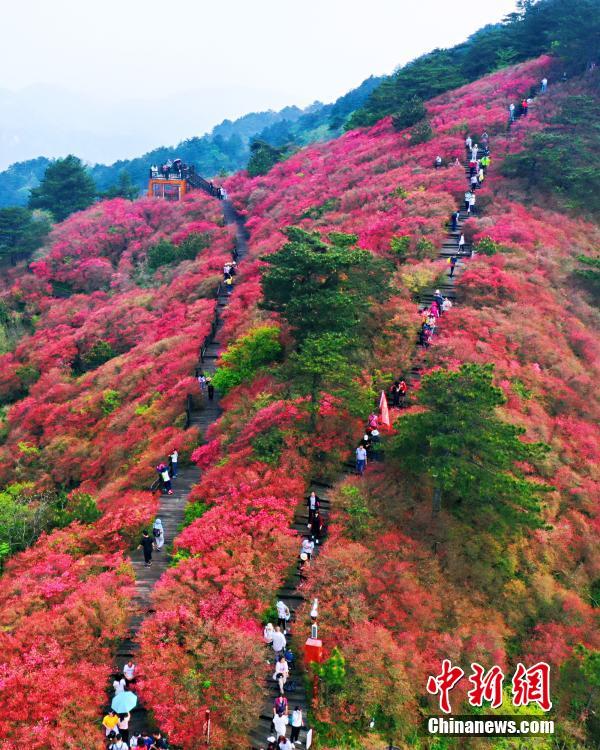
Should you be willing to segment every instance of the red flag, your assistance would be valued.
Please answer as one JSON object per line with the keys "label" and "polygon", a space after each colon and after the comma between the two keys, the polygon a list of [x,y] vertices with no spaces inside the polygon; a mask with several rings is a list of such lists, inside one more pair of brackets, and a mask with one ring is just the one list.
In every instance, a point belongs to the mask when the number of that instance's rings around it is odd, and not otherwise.
{"label": "red flag", "polygon": [[390,427],[390,422],[388,405],[386,396],[384,391],[382,391],[379,405],[381,418],[381,424]]}

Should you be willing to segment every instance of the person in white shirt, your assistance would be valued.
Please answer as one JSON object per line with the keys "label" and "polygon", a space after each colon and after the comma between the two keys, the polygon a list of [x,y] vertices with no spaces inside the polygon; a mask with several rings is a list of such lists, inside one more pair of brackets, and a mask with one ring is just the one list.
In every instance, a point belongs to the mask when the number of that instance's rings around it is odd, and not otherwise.
{"label": "person in white shirt", "polygon": [[169,457],[170,461],[170,465],[172,477],[175,478],[177,477],[178,469],[178,453],[177,449],[173,449],[173,450]]}
{"label": "person in white shirt", "polygon": [[278,624],[281,629],[285,635],[287,631],[287,625],[291,615],[290,611],[283,601],[279,600],[276,605],[278,617]]}
{"label": "person in white shirt", "polygon": [[294,746],[291,741],[286,738],[285,736],[281,736],[279,739],[279,745],[278,743],[279,750],[295,750]]}
{"label": "person in white shirt", "polygon": [[465,146],[467,150],[471,150],[473,143],[471,136],[470,135],[466,137],[465,142]]}
{"label": "person in white shirt", "polygon": [[298,741],[300,731],[303,725],[303,715],[302,710],[297,705],[292,713],[291,720],[291,742],[294,743]]}
{"label": "person in white shirt", "polygon": [[263,636],[264,640],[267,644],[272,644],[274,632],[274,628],[272,624],[268,623],[265,627],[263,632]]}
{"label": "person in white shirt", "polygon": [[133,683],[135,679],[135,674],[136,666],[130,659],[123,667],[123,674],[125,679],[128,684]]}
{"label": "person in white shirt", "polygon": [[288,723],[288,716],[284,714],[285,715],[275,715],[273,718],[273,723],[275,730],[276,736],[279,737],[281,736],[285,737]]}
{"label": "person in white shirt", "polygon": [[471,151],[471,158],[474,162],[475,161],[477,160],[478,150],[478,144],[474,144]]}
{"label": "person in white shirt", "polygon": [[289,676],[289,666],[284,656],[280,656],[276,664],[274,673],[273,678],[278,683],[279,687],[280,695],[284,695],[284,686]]}
{"label": "person in white shirt", "polygon": [[458,243],[458,248],[459,252],[463,251],[465,243],[465,239],[464,234],[461,233]]}
{"label": "person in white shirt", "polygon": [[548,81],[549,80],[545,77],[544,77],[541,82],[541,93],[545,93],[547,89]]}
{"label": "person in white shirt", "polygon": [[356,452],[356,473],[362,476],[364,472],[367,462],[367,452],[362,444],[357,447]]}
{"label": "person in white shirt", "polygon": [[307,556],[306,559],[311,559],[311,556],[314,550],[314,543],[309,537],[305,537],[302,542],[301,546],[301,550],[300,554],[304,553]]}
{"label": "person in white shirt", "polygon": [[128,712],[127,714],[119,714],[119,722],[117,726],[119,734],[120,734],[124,742],[128,742],[129,732],[129,723],[132,715]]}
{"label": "person in white shirt", "polygon": [[113,681],[113,687],[115,695],[116,695],[124,691],[126,686],[126,682],[123,677],[119,677]]}
{"label": "person in white shirt", "polygon": [[286,647],[287,642],[285,636],[281,631],[280,627],[277,625],[273,634],[272,643],[272,647],[276,655],[278,656],[283,653]]}

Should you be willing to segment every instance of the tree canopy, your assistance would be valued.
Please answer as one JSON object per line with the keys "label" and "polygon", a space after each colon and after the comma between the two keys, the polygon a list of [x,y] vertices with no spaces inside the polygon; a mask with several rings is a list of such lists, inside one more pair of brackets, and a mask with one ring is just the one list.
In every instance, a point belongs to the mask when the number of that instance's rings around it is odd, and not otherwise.
{"label": "tree canopy", "polygon": [[72,213],[88,208],[94,202],[96,195],[96,189],[94,181],[84,167],[80,159],[72,155],[62,159],[58,159],[50,164],[47,168],[39,186],[31,190],[29,201],[29,208],[37,208],[50,211],[56,221],[61,222]]}
{"label": "tree canopy", "polygon": [[572,73],[581,72],[589,63],[598,61],[598,39],[600,35],[600,0],[519,0],[516,11],[508,15],[501,24],[489,25],[479,30],[464,42],[449,49],[437,49],[413,60],[386,79],[371,93],[364,106],[354,112],[347,124],[348,128],[369,125],[387,115],[398,113],[413,96],[425,100],[452,89],[461,86],[499,68],[549,52],[560,57],[565,68]]}
{"label": "tree canopy", "polygon": [[527,479],[517,463],[541,461],[548,449],[543,444],[522,442],[524,430],[499,418],[496,411],[506,400],[501,390],[493,384],[493,365],[463,364],[457,371],[439,369],[423,377],[417,400],[426,410],[402,416],[395,424],[397,435],[391,440],[391,453],[402,468],[415,477],[429,476],[431,483],[445,493],[450,511],[474,525],[490,524],[504,530],[542,526],[540,496],[547,489],[546,485]]}
{"label": "tree canopy", "polygon": [[288,322],[297,341],[301,343],[306,337],[327,331],[343,333],[351,338],[357,335],[364,325],[366,315],[376,294],[385,297],[387,284],[386,268],[382,262],[367,251],[354,247],[356,236],[339,233],[329,234],[330,243],[324,242],[317,232],[310,233],[296,227],[288,227],[284,232],[289,240],[279,252],[263,258],[269,266],[263,277],[264,307],[279,312]]}
{"label": "tree canopy", "polygon": [[28,256],[35,250],[41,246],[50,229],[50,223],[47,216],[40,212],[35,213],[23,207],[9,207],[0,209],[0,260],[5,258],[13,262]]}

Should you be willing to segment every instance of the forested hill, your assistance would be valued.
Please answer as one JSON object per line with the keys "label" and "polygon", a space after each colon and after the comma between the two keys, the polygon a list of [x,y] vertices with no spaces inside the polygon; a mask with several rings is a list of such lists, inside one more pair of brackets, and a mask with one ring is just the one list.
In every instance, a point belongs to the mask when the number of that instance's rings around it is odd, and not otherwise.
{"label": "forested hill", "polygon": [[[339,134],[349,114],[364,103],[367,97],[381,82],[382,78],[370,77],[359,86],[330,104],[315,103],[303,109],[291,105],[277,112],[271,111],[248,114],[234,121],[225,120],[204,136],[190,138],[174,146],[162,146],[135,158],[118,161],[111,165],[98,164],[88,169],[100,193],[117,183],[122,173],[127,173],[132,183],[142,190],[146,185],[149,164],[163,163],[168,159],[180,158],[195,165],[199,173],[211,176],[224,172],[233,172],[246,166],[250,153],[249,144],[252,139],[267,140],[276,144],[290,144],[303,145],[312,141],[334,137]],[[41,155],[39,158],[16,163],[0,174],[0,206],[26,205],[30,189],[38,185],[51,161]]]}

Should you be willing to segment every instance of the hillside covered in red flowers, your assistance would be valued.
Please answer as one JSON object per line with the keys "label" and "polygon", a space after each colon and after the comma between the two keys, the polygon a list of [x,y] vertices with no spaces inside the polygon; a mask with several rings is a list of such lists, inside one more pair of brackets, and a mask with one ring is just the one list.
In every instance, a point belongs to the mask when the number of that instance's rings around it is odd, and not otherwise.
{"label": "hillside covered in red flowers", "polygon": [[[63,493],[68,508],[83,495],[94,497],[100,515],[50,531],[8,561],[3,574],[0,691],[0,734],[16,746],[63,747],[71,736],[83,747],[102,747],[97,728],[114,646],[125,630],[132,575],[125,558],[134,536],[154,515],[157,498],[145,489],[155,463],[173,443],[204,471],[191,496],[187,524],[175,540],[173,565],[156,586],[153,613],[140,631],[140,694],[176,747],[201,748],[204,707],[214,708],[213,746],[224,749],[242,741],[263,700],[260,685],[266,671],[261,627],[272,615],[273,597],[296,558],[299,539],[289,528],[295,508],[313,477],[336,481],[342,461],[360,438],[361,418],[377,394],[418,364],[423,372],[469,363],[494,364],[494,380],[506,397],[502,418],[525,429],[525,440],[546,442],[550,452],[527,473],[548,485],[540,528],[511,535],[493,531],[477,514],[457,516],[446,509],[431,523],[431,486],[411,481],[391,459],[336,484],[328,538],[303,584],[308,598],[319,597],[321,632],[328,656],[344,664],[344,680],[325,684],[311,716],[323,747],[380,747],[392,734],[398,746],[425,746],[417,732],[422,716],[437,708],[425,689],[427,675],[438,673],[442,659],[511,669],[519,662],[548,661],[553,671],[553,697],[565,748],[587,747],[596,730],[593,664],[598,652],[599,532],[598,309],[573,276],[578,256],[594,256],[600,239],[597,226],[562,210],[559,200],[534,206],[520,181],[502,176],[502,161],[524,149],[528,136],[549,127],[570,97],[594,96],[595,76],[556,84],[532,103],[529,114],[507,131],[507,109],[552,69],[552,59],[545,57],[500,71],[426,103],[433,136],[420,144],[410,130],[395,131],[390,119],[298,152],[260,178],[238,173],[225,183],[236,208],[245,215],[250,249],[226,314],[221,343],[249,347],[261,336],[274,339],[270,358],[254,364],[222,400],[223,413],[201,448],[197,431],[184,429],[182,416],[200,345],[211,326],[216,282],[233,240],[213,201],[195,193],[176,206],[149,200],[105,202],[62,223],[28,273],[17,274],[4,291],[5,306],[28,332],[2,360],[0,382],[3,410],[0,480],[35,501],[43,493]],[[294,366],[294,330],[261,303],[261,284],[270,256],[282,249],[290,226],[355,244],[385,263],[386,293],[373,302],[367,323],[369,343],[350,375],[354,389],[320,387],[315,411],[307,388],[287,376]],[[426,353],[416,349],[418,295],[441,279],[448,267],[437,256],[449,217],[464,197],[464,134],[489,132],[493,163],[477,197],[478,213],[465,224],[466,238],[481,250],[458,278],[458,299]],[[190,249],[189,258],[156,266],[152,249],[165,240]],[[449,166],[432,168],[438,154]],[[420,407],[393,414],[400,420]]]}

